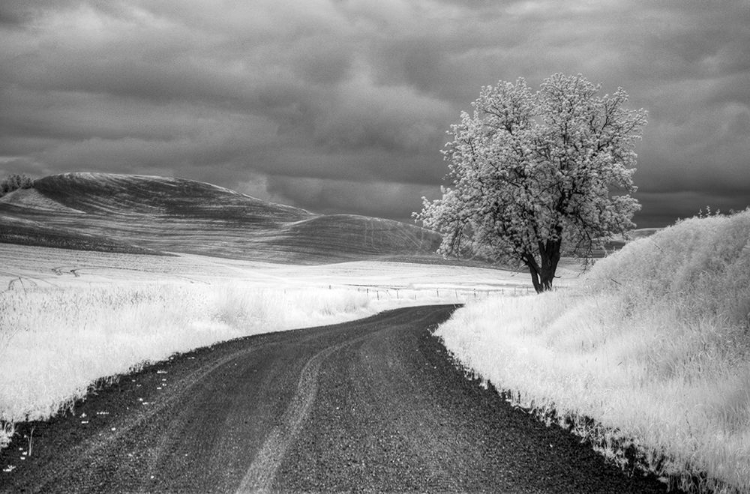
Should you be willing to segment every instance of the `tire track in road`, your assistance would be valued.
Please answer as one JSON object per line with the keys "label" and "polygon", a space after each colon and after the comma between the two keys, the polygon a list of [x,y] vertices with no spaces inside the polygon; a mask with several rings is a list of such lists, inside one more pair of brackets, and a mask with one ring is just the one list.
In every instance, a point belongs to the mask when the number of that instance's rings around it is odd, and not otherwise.
{"label": "tire track in road", "polygon": [[94,438],[72,449],[67,460],[54,468],[45,470],[35,483],[36,490],[43,490],[54,485],[57,479],[68,477],[73,473],[83,468],[95,458],[105,457],[104,451],[111,448],[115,444],[126,439],[133,431],[142,427],[147,422],[184,399],[189,399],[191,389],[203,381],[212,373],[235,360],[252,354],[258,348],[245,348],[194,370],[173,384],[169,393],[152,406],[138,413],[134,414],[118,424],[111,433]]}
{"label": "tire track in road", "polygon": [[[20,430],[12,446],[0,452],[0,468],[13,464],[12,473],[0,472],[0,492],[236,492],[241,484],[245,490],[259,490],[273,481],[277,467],[305,421],[318,392],[318,373],[322,363],[337,351],[366,335],[410,316],[411,309],[403,309],[344,324],[261,335],[231,341],[175,357],[114,381],[71,406],[70,410],[46,423],[19,424]],[[12,451],[25,446],[22,433],[35,426],[34,454],[21,463]]]}
{"label": "tire track in road", "polygon": [[[517,492],[540,493],[577,492],[665,493],[666,487],[654,478],[628,477],[562,428],[545,426],[530,415],[509,405],[500,395],[466,376],[452,361],[444,346],[430,333],[449,316],[456,306],[407,307],[344,324],[242,338],[186,354],[157,364],[101,390],[48,424],[35,423],[34,450],[12,473],[0,473],[0,492],[231,492]],[[9,453],[27,445],[22,438],[0,453],[0,472],[8,464]],[[162,389],[163,374],[170,376],[167,387]]]}
{"label": "tire track in road", "polygon": [[434,492],[595,493],[664,493],[668,488],[654,477],[630,476],[605,460],[569,432],[557,426],[548,427],[529,414],[513,407],[493,389],[467,377],[454,363],[443,345],[430,332],[450,315],[447,308],[430,307],[410,312],[407,318],[390,321],[322,363],[319,373],[318,393],[301,430],[286,454],[270,489],[279,492]]}
{"label": "tire track in road", "polygon": [[299,433],[305,419],[308,415],[317,395],[318,385],[318,377],[321,365],[329,356],[345,347],[353,344],[365,337],[359,337],[332,347],[327,348],[313,356],[307,363],[302,371],[298,382],[296,394],[281,419],[281,423],[272,430],[244,476],[240,485],[237,490],[237,494],[269,492],[276,473],[288,449]]}

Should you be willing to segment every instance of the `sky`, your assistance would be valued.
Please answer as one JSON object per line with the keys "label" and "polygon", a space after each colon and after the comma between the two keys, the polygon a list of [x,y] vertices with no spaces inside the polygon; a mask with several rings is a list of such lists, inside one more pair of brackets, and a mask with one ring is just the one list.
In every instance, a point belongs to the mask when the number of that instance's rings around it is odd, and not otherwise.
{"label": "sky", "polygon": [[411,212],[421,209],[421,197],[438,198],[448,170],[440,150],[451,137],[445,133],[478,96],[482,86],[524,77],[533,88],[554,73],[579,74],[602,86],[602,95],[623,87],[630,96],[628,107],[647,109],[649,122],[638,145],[637,197],[644,209],[634,217],[638,227],[661,227],[704,210],[744,210],[750,200],[750,2],[714,0],[546,0],[532,1],[510,0],[3,0],[0,4],[0,175],[23,173],[35,178],[62,172],[85,171],[171,176],[211,182],[263,199],[301,207],[317,213],[353,213],[410,221]]}

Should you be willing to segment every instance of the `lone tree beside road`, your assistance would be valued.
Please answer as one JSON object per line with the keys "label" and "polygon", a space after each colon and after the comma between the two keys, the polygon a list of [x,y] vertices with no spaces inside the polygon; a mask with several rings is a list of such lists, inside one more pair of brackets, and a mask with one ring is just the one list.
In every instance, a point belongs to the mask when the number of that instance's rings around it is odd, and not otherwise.
{"label": "lone tree beside road", "polygon": [[439,252],[448,255],[477,254],[496,261],[513,260],[528,267],[537,294],[551,289],[563,245],[577,254],[590,258],[593,248],[634,227],[632,216],[641,207],[631,195],[637,189],[632,182],[637,156],[633,149],[646,122],[646,110],[628,110],[622,107],[629,97],[621,87],[612,95],[596,96],[600,88],[581,76],[556,74],[545,80],[534,93],[522,78],[513,83],[500,81],[496,87],[484,86],[474,106],[473,116],[463,111],[460,123],[451,126],[452,141],[447,143],[444,153],[453,187],[443,189],[443,198],[431,202],[423,197],[423,209],[415,218],[441,234],[443,239]]}

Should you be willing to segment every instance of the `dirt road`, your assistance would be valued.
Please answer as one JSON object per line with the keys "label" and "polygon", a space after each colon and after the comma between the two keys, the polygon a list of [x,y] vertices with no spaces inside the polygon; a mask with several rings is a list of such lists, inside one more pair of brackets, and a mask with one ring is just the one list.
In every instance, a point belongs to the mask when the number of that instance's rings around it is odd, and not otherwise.
{"label": "dirt road", "polygon": [[66,415],[45,423],[24,425],[12,446],[0,452],[0,492],[329,492],[333,491],[510,492],[664,492],[664,486],[652,478],[627,477],[564,431],[546,427],[523,412],[510,407],[493,392],[468,379],[452,363],[430,330],[449,316],[454,307],[402,308],[353,323],[250,337],[179,356],[103,387]]}

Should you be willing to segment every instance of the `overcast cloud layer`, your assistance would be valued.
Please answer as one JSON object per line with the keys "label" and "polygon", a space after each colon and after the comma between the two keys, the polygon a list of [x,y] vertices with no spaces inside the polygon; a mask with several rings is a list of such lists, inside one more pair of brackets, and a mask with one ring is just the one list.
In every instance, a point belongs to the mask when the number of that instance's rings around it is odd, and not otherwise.
{"label": "overcast cloud layer", "polygon": [[534,87],[553,73],[582,74],[611,93],[620,85],[630,94],[630,106],[649,110],[649,123],[637,148],[640,168],[635,177],[643,210],[636,218],[639,227],[664,226],[701,208],[745,209],[750,203],[750,4],[745,0],[524,1],[394,0],[209,0],[47,1],[5,0],[0,5],[0,168],[7,173],[25,173],[34,177],[68,171],[95,171],[174,176],[206,181],[317,212],[345,212],[404,219],[420,207],[422,194],[435,199],[448,168],[439,152],[448,138],[445,132],[478,95],[481,86],[523,77]]}

